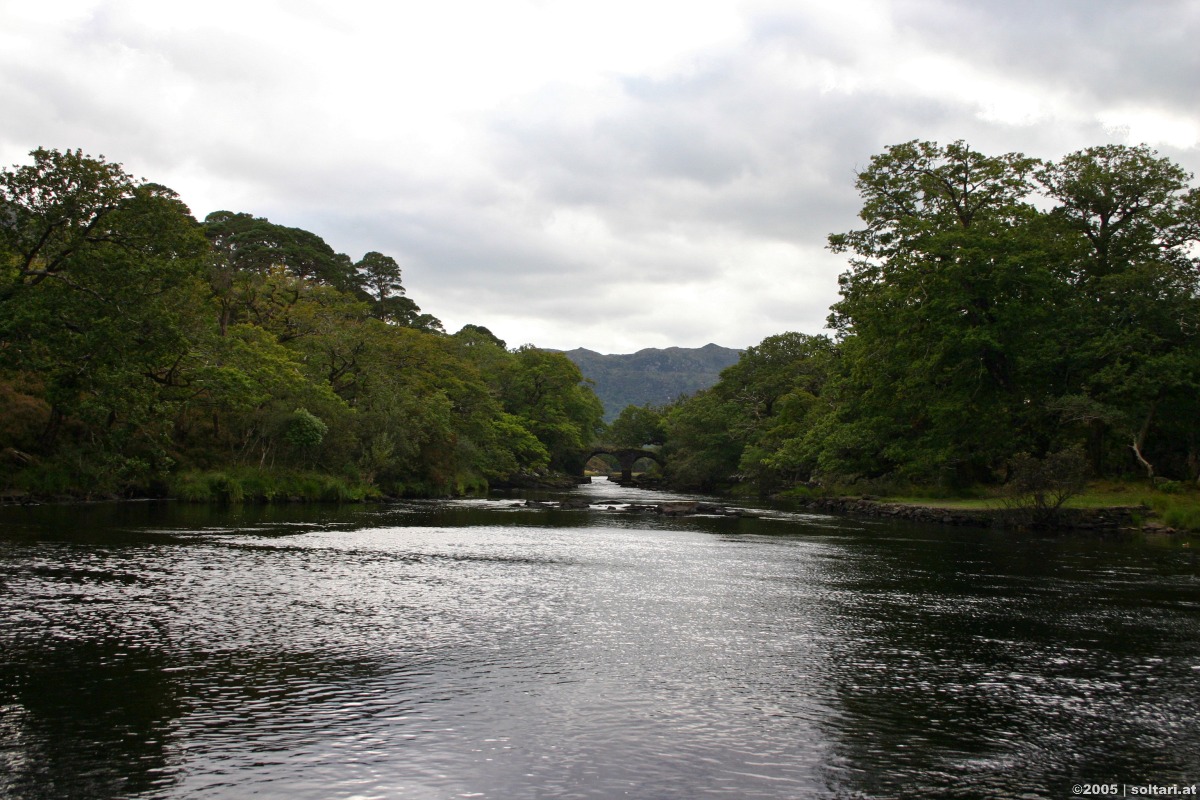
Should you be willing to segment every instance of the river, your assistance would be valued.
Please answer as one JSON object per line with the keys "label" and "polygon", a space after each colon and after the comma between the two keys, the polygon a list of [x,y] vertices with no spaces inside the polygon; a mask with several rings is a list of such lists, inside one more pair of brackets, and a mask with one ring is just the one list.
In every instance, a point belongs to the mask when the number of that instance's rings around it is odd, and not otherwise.
{"label": "river", "polygon": [[1200,784],[1200,550],[1171,539],[1100,540],[947,528],[763,509],[759,518],[665,517],[622,510],[625,502],[654,502],[677,495],[626,490],[602,480],[571,493],[593,503],[591,510],[528,510],[515,499],[464,500],[341,508],[307,506],[218,508],[138,503],[0,509],[0,798],[80,798],[1065,798],[1077,784],[1120,784],[1119,788]]}

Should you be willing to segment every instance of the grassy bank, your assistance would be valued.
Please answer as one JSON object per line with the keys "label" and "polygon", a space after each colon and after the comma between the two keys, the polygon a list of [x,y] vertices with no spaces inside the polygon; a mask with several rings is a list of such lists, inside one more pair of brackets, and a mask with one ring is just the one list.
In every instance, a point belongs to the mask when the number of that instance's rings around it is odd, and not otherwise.
{"label": "grassy bank", "polygon": [[233,468],[224,470],[202,471],[188,471],[174,476],[169,486],[169,496],[186,502],[205,503],[213,502],[234,503],[336,502],[345,503],[379,499],[383,494],[375,486],[330,475],[308,471],[279,471],[250,468]]}
{"label": "grassy bank", "polygon": [[[1200,489],[1176,482],[1164,482],[1152,487],[1147,483],[1096,482],[1064,501],[1063,508],[1096,509],[1142,506],[1146,509],[1142,522],[1154,522],[1176,529],[1200,533]],[[880,501],[956,511],[998,511],[1012,508],[1015,501],[998,489],[981,489],[956,496],[946,496],[934,490],[917,487],[906,487],[898,491],[885,491],[871,495]],[[781,496],[805,499],[815,494],[811,489],[798,489],[786,492]],[[838,488],[828,494],[862,494]]]}
{"label": "grassy bank", "polygon": [[130,477],[115,471],[106,473],[90,464],[35,464],[12,475],[0,476],[0,503],[96,501],[142,498],[169,498],[191,503],[353,503],[396,497],[421,498],[486,495],[490,488],[488,480],[470,471],[461,471],[443,481],[421,480],[406,482],[368,482],[351,475],[341,475],[312,470],[241,466],[202,470],[190,469],[151,479],[141,476]]}

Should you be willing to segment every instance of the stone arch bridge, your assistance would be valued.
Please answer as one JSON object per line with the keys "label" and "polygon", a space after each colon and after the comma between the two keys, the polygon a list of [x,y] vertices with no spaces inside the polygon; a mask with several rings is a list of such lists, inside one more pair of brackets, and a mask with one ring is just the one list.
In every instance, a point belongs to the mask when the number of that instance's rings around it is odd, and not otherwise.
{"label": "stone arch bridge", "polygon": [[665,462],[660,452],[654,449],[598,444],[584,450],[583,464],[585,464],[596,455],[606,454],[616,456],[621,468],[621,481],[632,481],[632,469],[635,462],[642,458],[648,458],[658,463],[660,467],[665,467]]}

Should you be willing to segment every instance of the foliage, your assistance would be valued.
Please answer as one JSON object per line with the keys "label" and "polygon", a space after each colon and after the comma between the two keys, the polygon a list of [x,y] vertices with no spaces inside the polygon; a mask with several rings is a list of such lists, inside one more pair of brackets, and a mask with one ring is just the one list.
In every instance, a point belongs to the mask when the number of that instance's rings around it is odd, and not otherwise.
{"label": "foliage", "polygon": [[602,427],[603,408],[594,392],[584,384],[579,368],[562,353],[541,350],[527,344],[516,350],[500,372],[500,395],[506,411],[515,416],[537,439],[550,454],[550,467],[575,474],[582,472],[582,451],[596,438]]}
{"label": "foliage", "polygon": [[507,347],[506,343],[495,335],[491,330],[486,327],[473,324],[466,324],[454,335],[469,347],[481,343],[491,344],[503,351]]}
{"label": "foliage", "polygon": [[646,445],[662,445],[666,438],[662,410],[651,406],[631,406],[624,408],[618,416],[608,427],[603,437],[606,442],[617,447],[640,448]]}
{"label": "foliage", "polygon": [[489,480],[550,467],[569,470],[599,429],[600,404],[567,358],[528,347],[512,353],[488,329],[472,325],[453,338],[406,296],[397,262],[375,251],[355,262],[313,233],[244,213],[216,212],[198,224],[171,190],[131,178],[120,166],[73,151],[37,150],[31,165],[0,171],[0,443],[6,486],[54,494],[144,492],[167,481],[184,498],[264,501],[288,497],[346,500],[381,490],[396,494],[437,494],[482,490]]}
{"label": "foliage", "polygon": [[33,165],[0,173],[0,202],[4,210],[1,239],[10,268],[0,283],[0,381],[12,387],[37,383],[36,394],[28,399],[47,410],[41,430],[12,430],[10,443],[27,445],[39,457],[61,450],[70,463],[108,464],[106,485],[140,469],[155,474],[169,465],[170,412],[177,406],[178,365],[188,346],[184,328],[191,309],[201,297],[200,266],[205,244],[186,208],[170,190],[151,184],[138,184],[117,166],[75,153],[38,150]]}
{"label": "foliage", "polygon": [[[1004,482],[1032,508],[1053,509],[1081,457],[1097,477],[1136,475],[1184,488],[1200,478],[1200,195],[1185,170],[1146,147],[1099,146],[1044,163],[1016,153],[988,156],[965,145],[914,141],[890,147],[858,174],[862,227],[830,236],[830,247],[851,257],[829,320],[835,338],[784,332],[748,349],[709,388],[661,407],[626,407],[606,433],[615,443],[663,443],[667,479],[679,485],[713,489],[739,482],[767,493],[793,486],[918,486],[949,495],[972,485]],[[185,494],[234,498],[270,494],[242,475],[311,470],[396,494],[466,492],[513,474],[582,470],[580,459],[602,432],[603,407],[571,356],[526,345],[511,351],[488,328],[469,324],[450,337],[406,295],[398,262],[375,251],[354,262],[314,233],[243,213],[217,212],[199,224],[172,190],[136,179],[103,158],[39,148],[27,165],[0,171],[0,452],[5,486],[54,493],[142,492],[183,475],[224,475],[176,483]],[[682,350],[634,354],[664,375],[679,366]],[[687,370],[699,372],[732,355],[710,345]]]}
{"label": "foliage", "polygon": [[829,237],[830,248],[851,257],[828,321],[837,341],[785,333],[750,349],[710,390],[674,403],[666,412],[668,475],[679,485],[715,486],[735,480],[753,483],[763,492],[805,481],[823,486],[914,485],[953,495],[977,484],[994,484],[1035,464],[1055,464],[1082,448],[1092,472],[1101,477],[1133,474],[1195,482],[1200,474],[1200,271],[1200,194],[1185,171],[1148,148],[1109,145],[1082,150],[1049,163],[1014,153],[987,156],[958,141],[948,145],[915,141],[886,148],[857,177],[863,227]]}
{"label": "foliage", "polygon": [[170,490],[172,496],[188,502],[258,503],[319,502],[356,502],[379,497],[378,490],[367,484],[312,471],[279,471],[245,467],[226,470],[182,473],[172,479]]}
{"label": "foliage", "polygon": [[1200,531],[1200,499],[1195,492],[1177,494],[1173,493],[1164,495],[1157,493],[1142,497],[1142,502],[1153,510],[1163,523],[1170,527],[1183,530]]}
{"label": "foliage", "polygon": [[[831,388],[835,407],[820,456],[826,474],[904,475],[924,481],[962,485],[991,479],[1016,451],[1044,454],[1079,442],[1088,445],[1093,469],[1102,473],[1108,462],[1127,470],[1136,459],[1181,464],[1189,458],[1174,443],[1188,441],[1185,419],[1196,412],[1198,304],[1198,275],[1191,245],[1196,239],[1196,196],[1180,169],[1146,148],[1094,147],[1045,165],[1016,154],[994,157],[975,152],[961,142],[946,146],[913,142],[887,149],[859,177],[865,229],[829,237],[833,249],[855,253],[829,320],[841,337],[842,365]],[[1054,205],[1043,212],[1034,201],[1039,187]]]}
{"label": "foliage", "polygon": [[328,430],[328,426],[305,408],[297,408],[286,421],[283,427],[283,438],[292,446],[298,449],[311,449],[319,446]]}
{"label": "foliage", "polygon": [[805,436],[808,428],[823,411],[820,400],[833,356],[833,344],[825,337],[790,332],[770,337],[741,354],[739,361],[722,372],[720,381],[711,389],[669,406],[665,421],[667,436],[665,449],[669,478],[680,485],[712,488],[739,479],[755,482],[764,492],[774,489],[780,483],[803,478],[810,468],[797,443]]}
{"label": "foliage", "polygon": [[699,392],[669,408],[665,424],[668,439],[662,451],[668,467],[668,478],[673,485],[709,491],[736,482],[736,469],[744,445],[736,438],[730,423],[737,410],[721,397],[715,388]]}
{"label": "foliage", "polygon": [[1048,454],[1042,458],[1036,458],[1026,453],[1017,453],[1010,461],[1010,475],[1006,487],[1010,508],[1037,524],[1050,523],[1066,501],[1080,492],[1086,487],[1089,471],[1087,459],[1082,446],[1077,444],[1067,449]]}

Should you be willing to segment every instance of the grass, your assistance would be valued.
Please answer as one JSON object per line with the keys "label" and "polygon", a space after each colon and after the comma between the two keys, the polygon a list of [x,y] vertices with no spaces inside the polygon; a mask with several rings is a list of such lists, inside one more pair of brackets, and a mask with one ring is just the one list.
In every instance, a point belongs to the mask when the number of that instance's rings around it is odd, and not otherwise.
{"label": "grass", "polygon": [[1192,531],[1200,531],[1200,497],[1195,492],[1188,495],[1159,495],[1147,497],[1145,502],[1167,526]]}
{"label": "grass", "polygon": [[359,502],[379,496],[378,489],[369,485],[326,474],[304,471],[278,471],[245,467],[224,470],[183,472],[172,479],[168,494],[183,501],[201,503],[219,502],[226,503],[256,502],[263,503],[303,501],[308,502]]}
{"label": "grass", "polygon": [[[1200,491],[1191,486],[1171,482],[1155,487],[1143,483],[1094,482],[1082,492],[1068,499],[1064,508],[1095,509],[1117,507],[1145,506],[1153,511],[1157,520],[1170,527],[1200,532]],[[1005,497],[998,492],[988,496],[957,498],[932,498],[907,495],[888,496],[881,498],[885,501],[937,508],[965,510],[993,510],[1005,508]]]}

